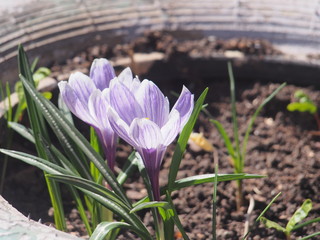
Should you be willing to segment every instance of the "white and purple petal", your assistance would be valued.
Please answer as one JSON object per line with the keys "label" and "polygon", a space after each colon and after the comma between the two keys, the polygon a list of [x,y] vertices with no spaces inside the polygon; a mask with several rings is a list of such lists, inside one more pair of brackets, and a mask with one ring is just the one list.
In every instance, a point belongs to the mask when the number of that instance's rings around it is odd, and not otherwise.
{"label": "white and purple petal", "polygon": [[180,114],[176,109],[173,109],[171,112],[169,120],[166,123],[161,129],[161,133],[163,137],[164,140],[162,144],[166,146],[170,145],[177,136],[179,134],[180,130],[181,123]]}
{"label": "white and purple petal", "polygon": [[85,122],[91,125],[94,121],[91,117],[89,113],[88,107],[88,103],[81,100],[76,93],[70,86],[67,82],[63,81],[58,84],[58,86],[60,90],[61,96],[63,100],[72,113]]}
{"label": "white and purple petal", "polygon": [[163,94],[160,90],[152,81],[145,80],[141,82],[140,88],[136,91],[135,96],[139,104],[142,108],[144,112],[145,116],[157,124],[160,128],[164,125],[168,118],[169,112],[169,104],[168,100]]}
{"label": "white and purple petal", "polygon": [[101,59],[95,59],[92,64],[91,66],[90,73],[90,77],[93,81],[96,87],[102,91],[104,89],[109,87],[109,84],[112,79],[116,77],[114,70],[114,69],[108,60],[103,58],[99,58]]}
{"label": "white and purple petal", "polygon": [[194,104],[194,96],[184,85],[181,93],[177,101],[173,107],[172,109],[176,109],[180,114],[181,121],[180,130],[180,132],[188,120],[193,110]]}
{"label": "white and purple petal", "polygon": [[139,118],[148,117],[146,116],[145,116],[142,109],[132,92],[123,84],[119,82],[114,81],[112,85],[110,87],[110,104],[114,110],[118,113],[120,118],[128,124],[126,125],[130,125],[134,118]]}
{"label": "white and purple petal", "polygon": [[89,98],[91,94],[96,88],[96,87],[93,81],[89,77],[84,74],[80,72],[76,72],[76,73],[71,74],[68,81],[69,86],[71,87],[78,98],[81,101],[85,103],[88,103]]}
{"label": "white and purple petal", "polygon": [[130,137],[129,132],[129,125],[119,117],[118,113],[111,107],[108,107],[107,111],[107,115],[110,125],[116,134],[125,141],[134,147],[137,146],[137,143]]}
{"label": "white and purple petal", "polygon": [[157,124],[150,120],[145,118],[137,118],[132,121],[132,122],[130,126],[129,133],[130,137],[136,142],[137,146],[138,146],[145,149],[149,149],[156,148],[161,144],[162,144],[163,140],[160,128]]}

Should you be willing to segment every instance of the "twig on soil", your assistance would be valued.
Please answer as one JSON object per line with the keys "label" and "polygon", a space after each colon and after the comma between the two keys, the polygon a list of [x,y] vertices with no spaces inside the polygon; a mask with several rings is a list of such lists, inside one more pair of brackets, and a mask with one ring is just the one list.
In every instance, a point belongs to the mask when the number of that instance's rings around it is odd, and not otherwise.
{"label": "twig on soil", "polygon": [[249,233],[250,222],[250,218],[252,213],[254,209],[255,203],[255,201],[252,195],[249,195],[250,200],[249,202],[249,206],[247,211],[246,218],[244,226],[244,231],[243,236],[245,236],[248,231]]}

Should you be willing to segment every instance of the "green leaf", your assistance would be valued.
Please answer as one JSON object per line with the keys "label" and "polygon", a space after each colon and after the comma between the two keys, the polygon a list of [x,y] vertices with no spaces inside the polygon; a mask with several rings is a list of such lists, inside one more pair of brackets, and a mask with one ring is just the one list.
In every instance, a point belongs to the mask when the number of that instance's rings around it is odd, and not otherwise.
{"label": "green leaf", "polygon": [[234,163],[235,168],[239,174],[240,173],[242,172],[241,166],[243,160],[241,159],[240,146],[239,135],[238,128],[238,124],[236,108],[236,104],[235,87],[235,82],[233,73],[232,66],[231,62],[228,62],[228,71],[230,83],[230,87],[231,105],[232,118],[233,130],[233,134],[235,142],[235,150],[237,154],[237,158],[232,159],[235,161]]}
{"label": "green leaf", "polygon": [[307,236],[301,238],[298,240],[305,240],[313,238],[314,239],[313,237],[320,235],[320,232],[316,232],[316,233],[311,234]]}
{"label": "green leaf", "polygon": [[52,96],[52,93],[50,92],[43,92],[41,93],[47,100],[51,100]]}
{"label": "green leaf", "polygon": [[316,217],[318,218],[311,219],[300,224],[295,225],[292,230],[293,231],[308,225],[313,223],[320,222],[320,217]]}
{"label": "green leaf", "polygon": [[220,134],[223,139],[225,145],[228,151],[228,154],[233,158],[231,159],[236,159],[235,152],[235,151],[232,145],[231,141],[226,132],[224,128],[220,122],[216,120],[211,119],[210,122],[212,122],[216,127]]}
{"label": "green leaf", "polygon": [[310,199],[306,199],[303,203],[301,207],[297,209],[287,224],[286,229],[287,232],[290,233],[296,224],[303,220],[303,219],[307,217],[308,214],[312,208],[312,202]]}
{"label": "green leaf", "polygon": [[167,199],[169,204],[169,208],[167,210],[167,215],[169,215],[173,220],[183,237],[184,239],[185,240],[189,240],[189,238],[185,232],[178,216],[178,214],[175,208],[169,192],[167,190],[166,195],[166,199]]}
{"label": "green leaf", "polygon": [[165,209],[166,208],[168,207],[168,202],[162,201],[153,201],[151,202],[144,202],[138,205],[137,205],[132,209],[131,209],[130,213],[133,213],[144,209],[151,208],[156,208],[160,207]]}
{"label": "green leaf", "polygon": [[295,90],[294,97],[295,98],[299,100],[299,102],[311,101],[310,97],[306,93],[301,90],[297,90],[296,92]]}
{"label": "green leaf", "polygon": [[[202,174],[204,175],[199,175],[185,178],[175,181],[174,186],[173,184],[172,190],[178,190],[187,187],[204,183],[211,183],[215,181],[215,174]],[[218,174],[217,179],[218,182],[228,181],[237,180],[247,179],[262,178],[266,176],[249,174],[241,173],[243,174]],[[165,189],[161,190],[164,191],[164,190]]]}
{"label": "green leaf", "polygon": [[276,199],[283,193],[279,192],[270,202],[264,209],[258,217],[257,217],[256,221],[257,223],[260,219],[271,206]]}
{"label": "green leaf", "polygon": [[117,182],[118,181],[120,185],[124,185],[123,184],[130,175],[137,169],[138,169],[138,159],[135,154],[137,152],[133,151],[129,156],[128,159],[123,167],[121,172],[119,174],[117,178]]}
{"label": "green leaf", "polygon": [[43,79],[51,74],[51,73],[50,69],[49,69],[45,67],[40,67],[40,69],[39,67],[33,75],[33,78],[35,82],[35,86],[38,86],[39,82]]}
{"label": "green leaf", "polygon": [[23,125],[15,122],[8,122],[8,126],[18,133],[26,139],[33,143],[35,143],[35,141],[34,137],[32,133],[32,130],[28,129]]}
{"label": "green leaf", "polygon": [[89,240],[105,240],[105,237],[113,230],[119,228],[123,228],[131,230],[136,230],[130,224],[122,222],[103,222],[99,224],[93,233]]}
{"label": "green leaf", "polygon": [[281,226],[277,223],[273,221],[266,219],[268,218],[262,217],[261,216],[260,221],[268,228],[273,228],[277,230],[285,233],[286,231],[286,229]]}
{"label": "green leaf", "polygon": [[177,176],[182,157],[186,148],[189,138],[202,107],[204,101],[208,91],[207,87],[202,93],[199,98],[195,104],[195,106],[193,112],[190,117],[189,120],[183,129],[178,140],[172,159],[171,165],[169,170],[168,187],[169,192],[172,191],[172,188]]}
{"label": "green leaf", "polygon": [[308,113],[313,114],[317,112],[317,107],[314,103],[310,102],[304,102],[302,103],[298,102],[294,102],[287,105],[287,110],[293,112],[293,111],[306,112],[310,112]]}
{"label": "green leaf", "polygon": [[53,174],[72,174],[72,173],[65,169],[55,164],[50,162],[47,160],[31,155],[26,153],[14,151],[12,150],[0,149],[0,152],[10,156],[10,157],[18,159],[26,163],[36,167],[48,173]]}
{"label": "green leaf", "polygon": [[282,89],[286,86],[286,83],[283,83],[274,91],[261,103],[252,116],[250,120],[243,140],[242,149],[242,157],[241,169],[245,168],[244,167],[244,161],[246,157],[247,146],[249,135],[250,134],[254,123],[258,115],[266,104],[272,100],[276,95]]}

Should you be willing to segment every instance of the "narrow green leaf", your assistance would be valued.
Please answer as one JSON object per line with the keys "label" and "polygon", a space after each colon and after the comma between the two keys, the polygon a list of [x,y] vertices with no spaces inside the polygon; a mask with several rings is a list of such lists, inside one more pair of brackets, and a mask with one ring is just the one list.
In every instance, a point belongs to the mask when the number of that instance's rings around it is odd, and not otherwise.
{"label": "narrow green leaf", "polygon": [[279,225],[279,224],[264,217],[261,217],[260,220],[267,228],[273,228],[277,230],[285,233],[286,231],[286,229]]}
{"label": "narrow green leaf", "polygon": [[303,227],[313,223],[320,222],[320,217],[312,219],[311,219],[300,224],[296,225],[292,228],[292,231],[296,230]]}
{"label": "narrow green leaf", "polygon": [[236,104],[235,87],[235,82],[232,67],[231,62],[228,62],[228,71],[230,83],[231,106],[232,115],[233,131],[233,132],[235,143],[235,149],[238,157],[234,159],[234,165],[238,172],[239,173],[241,173],[241,161],[242,161],[241,157],[240,146],[239,137],[238,124],[236,108]]}
{"label": "narrow green leaf", "polygon": [[210,119],[210,123],[211,122],[215,125],[221,136],[222,137],[229,154],[232,158],[232,159],[236,159],[235,152],[235,151],[232,145],[231,141],[226,132],[224,128],[220,122],[216,120]]}
{"label": "narrow green leaf", "polygon": [[8,105],[10,106],[7,107],[7,111],[6,115],[7,121],[12,121],[12,117],[13,113],[12,114],[13,110],[13,107],[11,101],[11,93],[9,84],[7,81],[6,86],[6,93],[8,101]]}
{"label": "narrow green leaf", "polygon": [[172,190],[173,185],[176,179],[182,157],[186,148],[187,143],[194,126],[202,107],[204,101],[208,91],[207,87],[202,93],[196,102],[194,108],[193,112],[190,117],[189,120],[183,129],[180,135],[173,155],[171,165],[169,170],[168,187],[169,192],[173,191]]}
{"label": "narrow green leaf", "polygon": [[15,122],[8,122],[9,127],[11,128],[22,136],[26,139],[33,143],[35,143],[35,140],[32,133],[32,130],[28,129],[23,125]]}
{"label": "narrow green leaf", "polygon": [[119,228],[123,228],[135,231],[135,227],[134,229],[130,224],[122,222],[103,222],[99,224],[93,233],[89,240],[105,240],[106,236],[113,230]]}
{"label": "narrow green leaf", "polygon": [[166,194],[166,198],[168,201],[169,207],[168,211],[167,211],[170,216],[171,214],[171,217],[175,223],[177,227],[182,235],[184,240],[189,240],[189,238],[184,230],[182,225],[178,216],[178,214],[175,208],[169,192],[167,190]]}
{"label": "narrow green leaf", "polygon": [[[204,183],[211,183],[215,181],[215,174],[202,174],[204,175],[199,175],[185,178],[175,181],[174,186],[173,184],[172,190],[178,190],[187,187]],[[237,180],[247,179],[262,178],[266,176],[260,175],[247,174],[241,173],[243,174],[218,174],[217,179],[218,182],[228,181]],[[163,192],[165,188],[160,191]]]}
{"label": "narrow green leaf", "polygon": [[270,202],[261,213],[258,217],[257,216],[256,222],[260,221],[260,219],[271,206],[274,202],[282,193],[280,191]]}
{"label": "narrow green leaf", "polygon": [[124,185],[123,184],[126,180],[138,167],[138,159],[135,154],[135,151],[134,151],[129,155],[128,159],[122,169],[122,170],[119,174],[117,178],[117,182],[118,181],[120,185]]}
{"label": "narrow green leaf", "polygon": [[168,202],[162,201],[153,201],[151,202],[145,202],[140,204],[136,206],[132,209],[131,209],[130,213],[133,213],[144,209],[151,208],[159,208],[157,207],[166,208],[168,207]]}
{"label": "narrow green leaf", "polygon": [[[193,176],[177,180],[176,180],[171,190],[173,191],[188,187],[205,183],[213,183],[215,180],[215,174],[204,174],[202,175]],[[267,176],[250,174],[240,173],[242,174],[218,174],[217,179],[218,182],[230,181],[235,180],[262,178],[266,177]],[[134,206],[135,206],[143,202],[148,202],[150,198],[146,197],[145,197],[133,205]],[[161,188],[161,195],[164,195],[167,190],[168,190],[168,186],[165,186]]]}
{"label": "narrow green leaf", "polygon": [[33,73],[38,63],[39,59],[37,56],[32,63],[30,68]]}
{"label": "narrow green leaf", "polygon": [[74,187],[70,186],[69,185],[69,190],[71,193],[76,204],[76,207],[83,222],[90,237],[91,234],[92,236],[92,230],[84,207],[80,196],[78,192]]}
{"label": "narrow green leaf", "polygon": [[316,233],[311,234],[307,236],[301,238],[298,240],[305,240],[313,238],[314,239],[313,237],[320,235],[320,232],[316,232]]}
{"label": "narrow green leaf", "polygon": [[21,152],[14,151],[12,150],[0,149],[0,153],[1,152],[12,157],[20,160],[31,165],[51,174],[72,174],[72,173],[61,167],[44,159],[25,153]]}
{"label": "narrow green leaf", "polygon": [[[212,232],[213,240],[216,240],[217,236],[216,231],[217,223],[216,219],[217,203],[217,195],[218,175],[218,163],[216,163],[214,167],[215,171],[215,176],[213,190],[213,199],[212,206],[213,204],[212,217]],[[217,160],[216,162],[218,162]]]}
{"label": "narrow green leaf", "polygon": [[310,199],[306,199],[303,203],[301,207],[297,209],[287,224],[286,229],[287,232],[290,233],[295,225],[301,221],[305,218],[306,218],[308,214],[312,208],[312,202]]}
{"label": "narrow green leaf", "polygon": [[[286,83],[283,83],[262,102],[256,110],[252,116],[250,120],[243,140],[242,149],[242,159],[244,160],[246,157],[247,146],[248,140],[250,134],[254,123],[256,119],[256,118],[266,104],[272,100],[278,93],[278,92],[286,86]],[[244,161],[241,166],[242,170],[244,167]]]}

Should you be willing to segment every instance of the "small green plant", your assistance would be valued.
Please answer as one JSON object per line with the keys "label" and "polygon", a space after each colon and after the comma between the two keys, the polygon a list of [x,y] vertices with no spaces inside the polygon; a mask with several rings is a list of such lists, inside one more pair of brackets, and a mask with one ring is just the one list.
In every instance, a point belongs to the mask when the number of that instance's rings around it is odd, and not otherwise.
{"label": "small green plant", "polygon": [[[285,83],[281,84],[273,93],[264,100],[256,110],[249,121],[246,131],[241,144],[240,141],[240,135],[238,127],[237,114],[236,110],[235,87],[235,82],[232,69],[231,63],[229,61],[228,65],[228,69],[230,82],[231,104],[232,114],[233,132],[233,136],[234,142],[233,144],[225,129],[219,121],[213,119],[209,120],[215,125],[219,132],[223,140],[229,154],[231,158],[235,173],[243,173],[246,156],[247,150],[247,145],[250,134],[254,123],[256,118],[265,105],[287,84]],[[237,184],[237,209],[239,210],[243,204],[242,181],[238,179]]]}
{"label": "small green plant", "polygon": [[320,120],[318,112],[318,108],[316,104],[311,100],[310,96],[301,90],[297,90],[294,94],[294,99],[296,100],[298,100],[287,105],[287,110],[292,112],[297,111],[301,112],[305,112],[309,113],[313,115],[316,121],[319,132],[320,130]]}
{"label": "small green plant", "polygon": [[[307,217],[309,213],[312,209],[312,202],[310,199],[306,199],[303,203],[300,208],[297,209],[293,215],[289,220],[286,226],[287,227],[283,227],[279,224],[264,217],[261,217],[260,220],[267,228],[272,228],[284,233],[286,237],[287,240],[290,240],[292,231],[294,231],[310,224],[320,221],[320,217],[309,220],[302,223],[300,223],[301,221]],[[310,239],[315,236],[320,235],[320,232],[319,232],[300,238],[300,240],[303,240]]]}
{"label": "small green plant", "polygon": [[[7,125],[8,128],[6,144],[6,148],[11,148],[12,142],[13,132],[10,127],[10,123],[16,123],[20,121],[25,110],[27,106],[23,90],[22,81],[17,81],[14,87],[16,93],[18,97],[18,102],[16,107],[14,108],[11,98],[12,94],[8,82],[5,87],[5,91],[4,92],[1,86],[1,98],[4,108],[2,109],[5,118],[8,124]],[[31,66],[31,70],[33,74],[34,83],[36,87],[39,85],[40,81],[51,74],[50,69],[43,67],[38,68],[34,73],[34,71],[38,61],[38,59],[35,59]],[[0,185],[0,194],[2,194],[3,190],[7,167],[8,161],[8,156],[6,155],[2,160],[1,174]],[[42,92],[43,96],[49,100],[50,100],[52,96],[51,92]]]}

